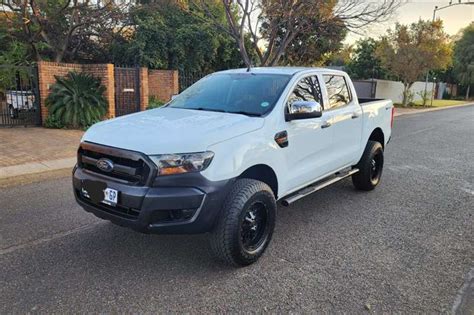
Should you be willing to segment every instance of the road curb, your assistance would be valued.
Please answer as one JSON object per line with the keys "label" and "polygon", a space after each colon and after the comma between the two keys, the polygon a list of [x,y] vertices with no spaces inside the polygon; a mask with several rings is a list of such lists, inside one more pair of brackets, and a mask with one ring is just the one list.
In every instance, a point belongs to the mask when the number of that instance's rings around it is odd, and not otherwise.
{"label": "road curb", "polygon": [[20,176],[41,173],[45,172],[58,170],[72,168],[76,164],[77,158],[73,157],[74,158],[68,158],[36,162],[28,163],[17,165],[4,167],[0,167],[0,179],[5,179]]}
{"label": "road curb", "polygon": [[413,111],[402,113],[397,113],[397,107],[395,110],[395,115],[393,116],[397,117],[401,116],[410,115],[428,112],[457,108],[463,107],[472,106],[474,105],[474,103],[467,103],[465,104],[455,105],[451,106],[439,107],[430,108],[422,109],[414,109]]}

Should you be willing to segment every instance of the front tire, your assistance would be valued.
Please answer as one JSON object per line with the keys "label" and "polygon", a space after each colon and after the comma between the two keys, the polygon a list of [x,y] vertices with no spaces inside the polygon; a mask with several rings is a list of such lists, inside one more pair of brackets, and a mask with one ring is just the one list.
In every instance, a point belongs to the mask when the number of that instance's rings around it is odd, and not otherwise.
{"label": "front tire", "polygon": [[276,203],[274,195],[270,187],[266,183],[251,179],[238,179],[229,193],[219,216],[216,226],[211,234],[211,248],[215,256],[220,260],[228,264],[240,267],[249,265],[257,261],[264,252],[270,242],[275,225]]}
{"label": "front tire", "polygon": [[359,169],[359,172],[353,175],[352,176],[352,181],[356,189],[367,191],[373,190],[379,183],[382,175],[384,159],[383,148],[379,142],[375,141],[368,141],[368,143],[361,159],[355,167]]}

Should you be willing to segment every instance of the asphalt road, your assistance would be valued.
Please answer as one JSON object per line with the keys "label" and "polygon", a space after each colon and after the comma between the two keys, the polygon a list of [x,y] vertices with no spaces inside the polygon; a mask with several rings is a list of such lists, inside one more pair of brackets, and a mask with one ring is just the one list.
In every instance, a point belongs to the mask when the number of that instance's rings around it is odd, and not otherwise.
{"label": "asphalt road", "polygon": [[426,313],[451,312],[454,306],[460,314],[474,312],[471,304],[473,298],[468,275],[474,264],[474,106],[400,117],[396,119],[393,138],[386,151],[386,165],[381,185],[374,192],[356,192],[348,179],[297,202],[290,207],[279,207],[276,229],[272,243],[264,256],[257,264],[241,269],[231,269],[215,263],[209,255],[206,236],[169,236],[143,235],[99,220],[82,210],[74,202],[68,177],[0,189],[0,313],[50,312],[264,312],[346,312],[350,313],[379,312]]}

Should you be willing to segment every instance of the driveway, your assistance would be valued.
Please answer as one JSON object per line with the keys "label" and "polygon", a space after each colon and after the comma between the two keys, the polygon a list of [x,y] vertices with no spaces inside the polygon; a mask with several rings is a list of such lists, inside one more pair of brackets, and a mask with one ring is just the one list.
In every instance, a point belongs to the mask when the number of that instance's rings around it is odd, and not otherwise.
{"label": "driveway", "polygon": [[84,131],[76,130],[52,129],[32,127],[15,127],[13,128],[0,128],[0,167],[5,167],[43,161],[74,157],[76,154],[80,139]]}
{"label": "driveway", "polygon": [[299,201],[287,208],[279,207],[275,234],[271,245],[258,263],[243,269],[231,269],[215,263],[209,254],[205,235],[193,236],[143,235],[97,219],[77,206],[73,199],[69,177],[0,189],[0,313],[142,312],[179,313],[237,312],[360,313],[428,313],[451,312],[454,306],[458,312],[471,313],[468,273],[474,266],[474,143],[474,106],[399,117],[395,121],[394,134],[386,152],[386,165],[381,185],[371,193],[354,191],[350,180],[346,180]]}

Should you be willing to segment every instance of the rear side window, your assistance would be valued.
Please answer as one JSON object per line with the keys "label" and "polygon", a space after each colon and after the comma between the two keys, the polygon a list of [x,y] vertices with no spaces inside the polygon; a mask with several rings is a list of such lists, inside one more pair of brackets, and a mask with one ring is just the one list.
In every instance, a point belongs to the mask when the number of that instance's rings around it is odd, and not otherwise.
{"label": "rear side window", "polygon": [[288,101],[288,105],[290,105],[296,101],[315,101],[322,105],[322,97],[320,85],[317,76],[309,76],[300,80],[290,95]]}
{"label": "rear side window", "polygon": [[348,86],[344,77],[337,75],[323,75],[328,94],[329,103],[326,109],[331,109],[341,107],[346,105],[351,102],[351,95]]}

